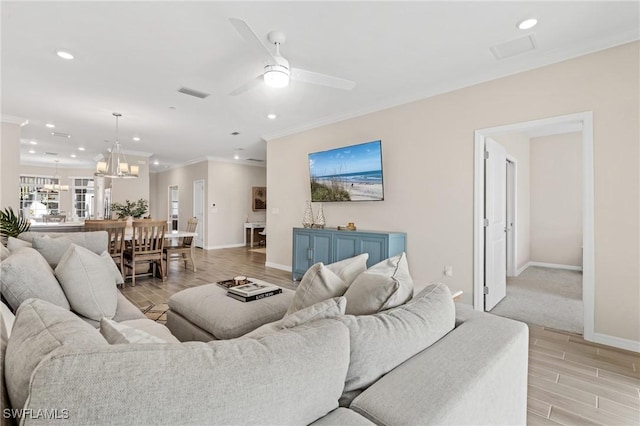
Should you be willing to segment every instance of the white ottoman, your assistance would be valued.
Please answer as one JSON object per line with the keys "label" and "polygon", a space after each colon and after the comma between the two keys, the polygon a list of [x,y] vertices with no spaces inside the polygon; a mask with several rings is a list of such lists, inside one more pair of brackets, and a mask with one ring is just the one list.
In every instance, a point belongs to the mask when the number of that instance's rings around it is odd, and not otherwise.
{"label": "white ottoman", "polygon": [[170,329],[171,333],[181,341],[204,341],[232,339],[243,335],[255,329],[264,324],[281,319],[287,311],[295,291],[283,288],[281,294],[250,302],[242,302],[227,296],[227,290],[215,284],[207,284],[181,291],[173,295],[168,301],[169,308],[166,326]]}

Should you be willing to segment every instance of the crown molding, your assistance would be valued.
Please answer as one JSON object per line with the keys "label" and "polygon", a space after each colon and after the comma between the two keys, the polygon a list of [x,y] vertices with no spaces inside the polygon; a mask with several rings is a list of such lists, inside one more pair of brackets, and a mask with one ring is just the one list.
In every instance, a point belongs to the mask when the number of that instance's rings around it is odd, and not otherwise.
{"label": "crown molding", "polygon": [[0,117],[1,122],[5,122],[8,123],[21,125],[26,122],[28,122],[28,119],[21,117],[3,114],[1,114]]}

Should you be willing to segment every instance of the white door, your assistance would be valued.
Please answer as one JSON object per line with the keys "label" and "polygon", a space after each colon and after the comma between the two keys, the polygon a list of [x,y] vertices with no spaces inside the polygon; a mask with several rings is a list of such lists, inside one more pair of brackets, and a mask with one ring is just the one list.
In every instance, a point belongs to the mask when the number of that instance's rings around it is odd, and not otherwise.
{"label": "white door", "polygon": [[506,151],[504,147],[488,137],[485,142],[485,265],[485,310],[489,312],[506,294],[506,176],[507,171],[506,160]]}
{"label": "white door", "polygon": [[195,246],[202,248],[204,247],[204,229],[205,231],[204,212],[205,201],[204,192],[204,180],[197,180],[193,182],[193,216],[199,221],[196,229],[197,235],[194,239]]}
{"label": "white door", "polygon": [[506,195],[507,210],[506,222],[507,234],[506,239],[507,249],[506,256],[507,262],[506,266],[507,270],[507,276],[510,277],[517,276],[517,269],[516,246],[517,239],[516,230],[516,189],[516,173],[517,167],[515,162],[507,158],[506,168],[507,166]]}

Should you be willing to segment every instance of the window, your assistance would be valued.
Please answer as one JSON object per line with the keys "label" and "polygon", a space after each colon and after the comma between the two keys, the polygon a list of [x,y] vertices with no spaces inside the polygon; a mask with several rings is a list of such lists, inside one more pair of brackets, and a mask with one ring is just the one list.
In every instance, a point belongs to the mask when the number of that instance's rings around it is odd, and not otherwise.
{"label": "window", "polygon": [[73,211],[75,215],[80,218],[89,218],[94,216],[94,183],[93,178],[73,178]]}
{"label": "window", "polygon": [[58,179],[54,179],[49,177],[20,175],[20,213],[30,218],[40,218],[44,215],[49,214],[57,214],[60,212],[59,199],[59,193],[43,190],[44,185],[51,184],[55,184],[59,183]]}

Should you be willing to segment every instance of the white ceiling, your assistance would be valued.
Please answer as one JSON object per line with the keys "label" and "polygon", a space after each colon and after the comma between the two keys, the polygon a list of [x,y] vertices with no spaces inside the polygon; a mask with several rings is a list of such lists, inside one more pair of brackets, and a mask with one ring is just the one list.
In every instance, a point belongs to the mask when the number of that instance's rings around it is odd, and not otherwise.
{"label": "white ceiling", "polygon": [[[61,167],[93,167],[96,157],[110,147],[115,137],[115,120],[111,112],[121,112],[119,138],[127,152],[146,153],[161,164],[155,170],[211,157],[231,160],[237,148],[242,158],[265,159],[265,139],[530,69],[639,39],[639,1],[495,2],[177,2],[11,2],[1,1],[1,95],[3,120],[30,120],[22,129],[21,163],[50,165],[58,158]],[[261,59],[228,22],[231,16],[245,20],[265,43],[269,30],[282,30],[288,37],[280,52],[293,66],[356,81],[355,89],[347,91],[292,82],[286,89],[259,88],[236,97],[227,94],[261,72]],[[490,47],[533,34],[537,49],[498,61]],[[182,86],[212,94],[201,100],[176,92]],[[540,23],[527,32],[516,28],[517,21],[535,16]],[[55,131],[71,134],[71,138],[54,137],[44,124],[55,123]],[[74,61],[59,59],[54,52],[61,49],[75,54]],[[278,119],[268,120],[267,113],[277,113]]]}

